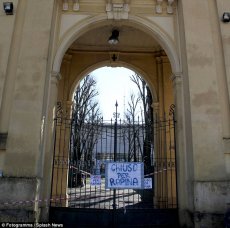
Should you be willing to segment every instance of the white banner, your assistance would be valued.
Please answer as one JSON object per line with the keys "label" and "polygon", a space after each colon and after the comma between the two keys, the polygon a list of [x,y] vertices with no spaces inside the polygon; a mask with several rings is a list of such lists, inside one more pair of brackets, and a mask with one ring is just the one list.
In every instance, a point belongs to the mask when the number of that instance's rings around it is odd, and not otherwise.
{"label": "white banner", "polygon": [[144,187],[144,167],[143,163],[137,162],[108,162],[106,166],[106,188],[113,189],[143,189]]}

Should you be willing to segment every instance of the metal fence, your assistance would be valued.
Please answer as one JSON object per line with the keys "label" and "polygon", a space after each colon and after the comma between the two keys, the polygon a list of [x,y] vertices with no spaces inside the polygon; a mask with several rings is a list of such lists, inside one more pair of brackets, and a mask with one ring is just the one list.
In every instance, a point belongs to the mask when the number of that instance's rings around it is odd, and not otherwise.
{"label": "metal fence", "polygon": [[[176,169],[175,123],[173,105],[168,119],[161,120],[156,117],[152,124],[147,126],[142,122],[128,123],[118,120],[107,122],[100,121],[95,124],[84,123],[78,132],[73,118],[69,118],[70,114],[64,115],[60,110],[54,122],[55,130],[52,189],[51,198],[51,207],[91,208],[100,209],[116,209],[157,208],[177,208]],[[144,162],[144,174],[146,181],[150,181],[150,187],[147,189],[126,189],[114,190],[105,188],[105,171],[107,162],[114,161],[120,162]],[[92,183],[92,176],[99,175],[100,179],[100,184]],[[80,141],[81,135],[84,139]],[[147,135],[151,132],[151,136]]]}

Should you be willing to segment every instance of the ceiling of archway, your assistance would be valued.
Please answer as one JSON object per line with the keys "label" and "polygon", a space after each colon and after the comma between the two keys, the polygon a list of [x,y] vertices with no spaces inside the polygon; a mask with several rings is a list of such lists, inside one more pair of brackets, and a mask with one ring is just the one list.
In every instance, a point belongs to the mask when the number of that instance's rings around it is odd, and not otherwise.
{"label": "ceiling of archway", "polygon": [[108,39],[111,35],[113,29],[110,25],[97,28],[93,29],[87,32],[80,37],[70,46],[70,50],[81,51],[110,51],[133,52],[139,52],[141,53],[146,52],[150,53],[162,50],[161,46],[149,35],[133,27],[125,26],[119,26],[115,27],[119,30],[119,44],[115,45],[108,44]]}

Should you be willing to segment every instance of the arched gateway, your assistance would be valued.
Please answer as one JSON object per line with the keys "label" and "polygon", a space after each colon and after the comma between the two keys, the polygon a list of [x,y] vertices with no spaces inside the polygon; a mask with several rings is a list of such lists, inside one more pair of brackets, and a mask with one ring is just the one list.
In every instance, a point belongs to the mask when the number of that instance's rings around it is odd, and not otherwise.
{"label": "arched gateway", "polygon": [[[229,176],[230,170],[230,154],[229,150],[230,128],[229,81],[230,76],[229,63],[229,24],[227,20],[230,2],[225,0],[196,0],[190,1],[172,0],[13,0],[9,2],[3,1],[0,12],[0,62],[0,222],[33,222],[62,221],[59,213],[63,212],[64,217],[74,215],[67,220],[84,224],[83,213],[91,213],[90,208],[82,208],[87,205],[96,205],[97,200],[104,201],[104,206],[111,205],[102,212],[105,226],[115,224],[120,220],[120,226],[134,223],[140,226],[155,225],[162,220],[159,213],[168,212],[168,221],[175,222],[177,214],[180,227],[224,227],[224,215],[229,204],[230,190]],[[75,124],[71,117],[74,113],[72,97],[75,88],[84,77],[93,70],[103,66],[118,67],[126,67],[140,74],[147,84],[152,103],[148,108],[152,111],[151,140],[152,155],[148,157],[149,167],[142,153],[133,160],[129,156],[128,162],[137,162],[149,168],[138,175],[143,177],[152,176],[152,190],[144,190],[142,180],[140,189],[122,189],[104,188],[104,181],[108,183],[109,171],[104,175],[102,166],[100,173],[103,184],[98,187],[104,191],[87,194],[93,187],[88,182],[82,187],[70,185],[75,180],[70,178],[79,176],[79,171],[92,174],[98,174],[97,161],[122,162],[124,169],[127,155],[123,150],[123,160],[117,160],[115,155],[106,157],[104,152],[94,156],[94,166],[90,167],[86,165],[91,158],[72,159],[73,132],[68,123]],[[114,123],[113,128],[105,125],[98,140],[104,145],[102,138],[107,138],[106,129],[110,129],[113,141],[117,133],[126,132],[123,137],[128,135],[124,124],[118,129]],[[138,124],[142,139],[146,139],[145,127]],[[149,208],[144,207],[145,191],[152,192],[147,196]],[[80,211],[69,206],[81,203]],[[108,43],[108,39],[113,35],[117,41]],[[135,139],[141,149],[141,143],[135,132]],[[95,225],[97,217],[92,217],[86,221],[92,221]],[[135,211],[134,205],[144,206]],[[78,173],[74,174],[72,167],[77,169]],[[126,198],[128,190],[132,198]],[[130,144],[123,142],[123,148]],[[111,204],[109,197],[110,193],[113,199]],[[132,125],[133,130],[138,125]],[[102,192],[106,194],[104,200]]]}
{"label": "arched gateway", "polygon": [[[146,80],[152,93],[153,101],[152,105],[155,124],[152,128],[154,133],[151,137],[156,139],[153,145],[155,152],[151,162],[155,164],[149,174],[155,184],[152,188],[152,197],[148,201],[148,206],[143,206],[141,199],[134,201],[150,190],[145,191],[139,195],[129,193],[133,199],[123,200],[127,192],[119,193],[124,202],[118,209],[126,209],[125,204],[129,201],[127,208],[142,203],[138,211],[130,210],[131,215],[124,216],[123,220],[115,223],[122,223],[133,220],[133,224],[146,225],[153,225],[163,221],[156,209],[161,209],[161,213],[166,210],[164,222],[169,222],[171,215],[172,223],[177,221],[177,202],[184,193],[180,192],[177,199],[176,161],[176,136],[174,127],[175,116],[169,116],[170,104],[179,103],[179,110],[181,110],[181,98],[178,90],[183,85],[177,84],[181,77],[181,68],[178,51],[179,47],[175,36],[179,29],[173,25],[177,20],[176,14],[172,13],[164,14],[164,20],[160,21],[158,14],[149,19],[139,15],[131,14],[125,19],[108,18],[108,15],[104,14],[83,18],[79,17],[79,22],[76,14],[63,12],[61,24],[60,42],[54,56],[53,69],[54,77],[61,75],[58,85],[52,86],[53,92],[58,97],[56,101],[61,102],[64,112],[70,113],[73,89],[86,74],[100,66],[127,66],[140,74]],[[80,221],[76,218],[75,222],[85,224],[85,219],[95,210],[100,218],[107,215],[108,219],[102,219],[102,223],[111,224],[109,217],[103,210],[101,216],[97,209],[112,209],[112,202],[101,204],[86,199],[96,195],[100,202],[109,201],[108,197],[92,190],[94,186],[89,187],[85,185],[82,189],[70,188],[70,175],[73,171],[62,165],[70,158],[69,152],[71,149],[69,144],[70,130],[69,119],[66,126],[61,127],[66,129],[61,133],[60,119],[57,119],[54,158],[52,191],[51,216],[54,221],[61,217],[56,207],[83,208],[74,212],[82,215]],[[115,45],[108,44],[108,39],[115,27],[119,32],[119,44]],[[96,174],[82,169],[85,174]],[[102,133],[101,144],[106,143],[102,138],[106,136]],[[95,221],[92,216],[90,225],[94,225]],[[181,144],[177,153],[185,153],[181,149]],[[184,180],[178,177],[179,183],[183,184]],[[182,124],[182,119],[178,119],[178,126]],[[66,213],[66,209],[62,209],[62,216]],[[136,212],[140,217],[135,221]],[[85,208],[91,208],[92,212],[88,212]],[[113,196],[111,189],[107,194]],[[60,151],[60,145],[66,152]],[[117,7],[115,3],[111,3],[113,7]],[[62,155],[64,160],[59,162]],[[176,13],[176,4],[173,9]],[[81,170],[78,165],[75,169]],[[76,199],[69,200],[72,196]],[[81,200],[77,204],[77,198]],[[149,219],[153,215],[155,219]],[[90,194],[85,196],[89,190]],[[85,193],[84,200],[81,199]],[[142,162],[143,158],[137,161]],[[151,211],[150,215],[146,210]]]}

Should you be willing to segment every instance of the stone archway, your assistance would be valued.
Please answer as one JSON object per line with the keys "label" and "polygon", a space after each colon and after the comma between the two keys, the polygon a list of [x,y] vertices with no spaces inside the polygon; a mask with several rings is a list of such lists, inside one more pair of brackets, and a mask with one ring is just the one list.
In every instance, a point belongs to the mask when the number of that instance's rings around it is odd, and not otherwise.
{"label": "stone archway", "polygon": [[[189,197],[192,197],[189,191],[183,191],[184,188],[190,188],[186,184],[188,177],[191,178],[191,171],[187,170],[192,166],[191,161],[186,160],[185,149],[185,131],[184,118],[183,89],[181,67],[178,53],[174,43],[164,30],[165,29],[161,28],[155,23],[136,16],[130,16],[130,19],[128,23],[132,26],[136,26],[142,31],[147,33],[158,41],[161,46],[165,51],[169,59],[171,65],[172,71],[172,76],[171,78],[173,82],[176,110],[178,126],[177,137],[177,147],[179,155],[177,155],[178,159],[177,166],[180,167],[180,172],[178,175],[179,206],[181,211],[181,215],[183,218],[183,213],[188,210],[192,210],[192,204],[190,204]],[[88,19],[85,19],[83,23],[72,26],[68,31],[63,37],[55,56],[53,66],[53,70],[54,74],[59,75],[61,64],[65,53],[73,41],[77,39],[87,31],[91,30],[93,28],[98,28],[108,23],[107,19],[103,16],[99,16]],[[54,91],[55,95],[57,90],[55,87],[57,82],[55,76]],[[191,165],[187,165],[188,162]],[[90,23],[90,27],[88,26]]]}

